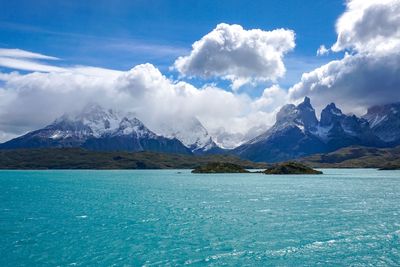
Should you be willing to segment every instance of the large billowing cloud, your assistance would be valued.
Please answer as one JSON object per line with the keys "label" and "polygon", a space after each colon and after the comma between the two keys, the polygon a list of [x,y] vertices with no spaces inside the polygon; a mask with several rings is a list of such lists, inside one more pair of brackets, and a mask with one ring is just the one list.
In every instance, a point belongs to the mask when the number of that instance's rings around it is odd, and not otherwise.
{"label": "large billowing cloud", "polygon": [[346,49],[353,49],[359,52],[390,52],[400,49],[400,1],[396,0],[352,0],[347,2],[347,9],[343,15],[338,19],[336,26],[338,37],[337,41],[332,48],[333,51],[340,51]]}
{"label": "large billowing cloud", "polygon": [[347,2],[347,9],[338,20],[336,29],[338,36],[337,41],[332,47],[332,51],[350,51],[340,60],[335,60],[308,73],[303,74],[301,81],[290,89],[290,96],[292,100],[299,99],[307,95],[311,97],[315,103],[321,107],[327,103],[332,101],[345,108],[345,110],[361,114],[371,105],[400,101],[400,0],[353,0]]}
{"label": "large billowing cloud", "polygon": [[373,57],[363,54],[347,55],[343,59],[331,62],[309,73],[303,74],[301,81],[295,85],[290,90],[290,95],[292,99],[301,99],[305,96],[309,96],[318,107],[320,109],[329,102],[334,102],[347,111],[351,111],[358,114],[362,114],[368,107],[378,104],[400,101],[400,54],[380,56]]}
{"label": "large billowing cloud", "polygon": [[195,76],[205,78],[215,77],[230,80],[232,83],[232,88],[236,89],[246,83],[252,83],[266,81],[274,81],[285,74],[285,67],[283,61],[283,55],[295,47],[295,38],[293,30],[279,29],[271,31],[264,31],[259,29],[245,30],[239,25],[230,25],[221,23],[212,31],[193,44],[191,53],[187,56],[180,57],[175,61],[174,66],[182,75],[193,77]]}
{"label": "large billowing cloud", "polygon": [[[34,72],[26,74],[15,73],[0,73],[0,79],[3,83],[0,87],[0,137],[3,141],[12,137],[46,125],[65,112],[74,112],[84,107],[87,103],[95,102],[107,108],[113,108],[121,111],[132,112],[152,130],[161,133],[160,125],[181,116],[197,117],[221,144],[229,147],[235,145],[249,135],[254,136],[249,131],[256,131],[272,121],[271,107],[266,107],[266,103],[279,103],[270,99],[279,98],[281,93],[278,88],[266,89],[266,93],[260,98],[253,100],[245,94],[237,94],[212,86],[197,88],[186,82],[172,80],[165,77],[157,68],[150,64],[141,64],[128,71],[116,71],[87,67],[71,67],[59,72]],[[225,140],[215,135],[222,135],[230,133],[235,136],[234,140]]]}

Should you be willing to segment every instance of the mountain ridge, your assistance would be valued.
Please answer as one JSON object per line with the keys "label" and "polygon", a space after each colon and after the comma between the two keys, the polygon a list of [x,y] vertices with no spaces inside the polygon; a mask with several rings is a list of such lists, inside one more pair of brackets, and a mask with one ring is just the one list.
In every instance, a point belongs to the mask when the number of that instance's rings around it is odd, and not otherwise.
{"label": "mountain ridge", "polygon": [[366,114],[360,117],[345,114],[333,103],[328,104],[322,111],[319,121],[309,98],[305,97],[303,102],[297,105],[291,104],[284,105],[276,115],[276,121],[274,125],[261,134],[231,150],[220,148],[206,129],[197,118],[184,116],[168,122],[155,133],[149,129],[137,118],[131,113],[124,114],[111,110],[107,110],[95,104],[90,104],[78,113],[72,114],[64,114],[42,129],[36,130],[1,144],[0,149],[68,147],[80,147],[86,149],[98,151],[150,151],[170,153],[193,154],[233,154],[249,160],[263,162],[274,162],[290,160],[320,153],[328,153],[344,147],[355,146],[375,147],[379,148],[396,146],[400,144],[400,103],[388,104],[369,108]]}
{"label": "mountain ridge", "polygon": [[[383,141],[374,129],[370,127],[369,123],[368,116],[358,117],[354,115],[345,115],[333,102],[326,106],[321,112],[321,117],[319,121],[316,117],[315,111],[311,104],[310,98],[305,97],[303,102],[297,105],[289,104],[282,107],[276,116],[276,121],[274,125],[264,133],[234,149],[233,153],[250,160],[259,161],[276,162],[294,159],[318,153],[327,153],[348,146],[357,145],[371,147],[381,147],[390,146],[393,144]],[[396,140],[400,140],[400,131],[396,136]],[[398,120],[400,124],[400,118]]]}

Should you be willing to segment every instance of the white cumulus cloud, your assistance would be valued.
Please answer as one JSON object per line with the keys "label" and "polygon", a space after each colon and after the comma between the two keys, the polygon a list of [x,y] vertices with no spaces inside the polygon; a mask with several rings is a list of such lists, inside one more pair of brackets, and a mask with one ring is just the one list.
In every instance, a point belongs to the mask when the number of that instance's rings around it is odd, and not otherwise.
{"label": "white cumulus cloud", "polygon": [[279,29],[271,31],[264,31],[259,29],[245,30],[239,25],[229,25],[222,22],[212,31],[193,44],[191,53],[187,56],[180,57],[175,61],[174,66],[182,75],[193,77],[209,78],[216,77],[232,81],[232,88],[236,89],[247,83],[254,83],[268,81],[274,81],[285,74],[285,68],[283,60],[284,55],[295,47],[295,35],[293,31],[284,29]]}
{"label": "white cumulus cloud", "polygon": [[359,52],[389,52],[400,48],[400,0],[351,0],[347,2],[347,9],[338,20],[336,25],[336,29],[338,36],[337,41],[332,47],[332,51],[340,51],[346,49],[353,49]]}

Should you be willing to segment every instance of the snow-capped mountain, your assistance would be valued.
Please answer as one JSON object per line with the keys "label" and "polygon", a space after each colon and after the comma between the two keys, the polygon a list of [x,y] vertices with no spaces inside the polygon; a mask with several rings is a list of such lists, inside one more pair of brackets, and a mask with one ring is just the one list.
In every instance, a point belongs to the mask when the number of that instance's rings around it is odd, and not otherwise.
{"label": "snow-capped mountain", "polygon": [[160,128],[157,132],[166,137],[175,138],[179,140],[195,154],[212,153],[217,153],[220,149],[206,129],[197,118],[193,117],[183,117],[175,118],[167,123],[163,123],[159,128]]}
{"label": "snow-capped mountain", "polygon": [[318,123],[315,113],[315,111],[310,102],[310,98],[306,97],[303,102],[296,106],[292,104],[285,105],[281,109],[277,114],[275,127],[285,127],[289,125],[295,125],[303,131],[314,131]]}
{"label": "snow-capped mountain", "polygon": [[[291,104],[283,106],[276,116],[276,123],[270,128],[261,134],[233,149],[230,153],[255,161],[282,161],[318,153],[330,152],[343,147],[354,145],[358,145],[374,147],[392,147],[400,144],[400,103],[372,107],[362,118],[352,115],[346,115],[333,103],[329,104],[322,110],[319,122],[308,96],[298,106]],[[150,130],[138,119],[132,114],[124,114],[92,104],[87,106],[78,113],[65,114],[46,127],[29,133],[1,144],[0,149],[64,147],[80,147],[92,150],[107,151],[153,151],[171,153],[196,154],[213,154],[229,152],[219,147],[205,128],[197,118],[183,116],[168,120],[157,129],[157,133]]]}
{"label": "snow-capped mountain", "polygon": [[393,103],[389,104],[371,107],[363,117],[368,121],[373,132],[375,134],[383,141],[392,145],[400,145],[400,103]]}
{"label": "snow-capped mountain", "polygon": [[297,157],[304,155],[321,152],[323,148],[323,143],[314,133],[317,131],[318,121],[315,115],[315,111],[311,105],[309,98],[305,98],[303,102],[297,106],[291,104],[283,106],[276,116],[276,123],[264,133],[233,150],[233,152],[241,157],[257,161],[279,161]]}
{"label": "snow-capped mountain", "polygon": [[355,115],[346,115],[332,103],[327,106],[321,113],[321,121],[316,118],[315,111],[310,102],[310,100],[307,96],[302,103],[296,106],[292,104],[286,105],[277,113],[276,122],[271,128],[264,133],[235,149],[233,152],[242,157],[257,161],[281,161],[317,153],[332,151],[342,147],[353,145],[376,146],[384,146],[383,142],[372,132],[366,119],[356,117]]}
{"label": "snow-capped mountain", "polygon": [[321,113],[321,119],[316,134],[326,144],[328,152],[336,149],[352,145],[375,146],[383,146],[383,142],[371,131],[368,121],[366,119],[360,118],[354,115],[349,115],[343,114],[341,110],[337,108],[335,104],[331,102]]}
{"label": "snow-capped mountain", "polygon": [[129,114],[124,116],[121,114],[112,110],[106,110],[96,104],[92,104],[87,106],[80,112],[76,114],[66,114],[56,120],[45,128],[30,132],[20,137],[11,140],[0,145],[0,148],[6,149],[17,148],[34,148],[57,147],[81,147],[93,150],[115,151],[119,150],[128,151],[140,151],[144,150],[161,152],[180,153],[186,154],[191,153],[179,140],[164,137],[157,135],[146,127],[141,121]]}

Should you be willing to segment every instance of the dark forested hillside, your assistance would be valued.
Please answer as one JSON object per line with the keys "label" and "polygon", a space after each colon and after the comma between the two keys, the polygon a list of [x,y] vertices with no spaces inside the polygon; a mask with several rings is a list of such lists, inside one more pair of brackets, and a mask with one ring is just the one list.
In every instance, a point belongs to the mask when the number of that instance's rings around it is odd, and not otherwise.
{"label": "dark forested hillside", "polygon": [[133,153],[127,152],[107,152],[91,151],[78,148],[49,148],[45,149],[27,149],[5,150],[0,150],[0,169],[175,169],[190,169],[209,162],[225,162],[234,163],[247,168],[266,168],[265,164],[252,162],[247,160],[243,160],[235,156],[221,155],[196,156],[192,155],[173,154],[149,152],[137,152]]}

